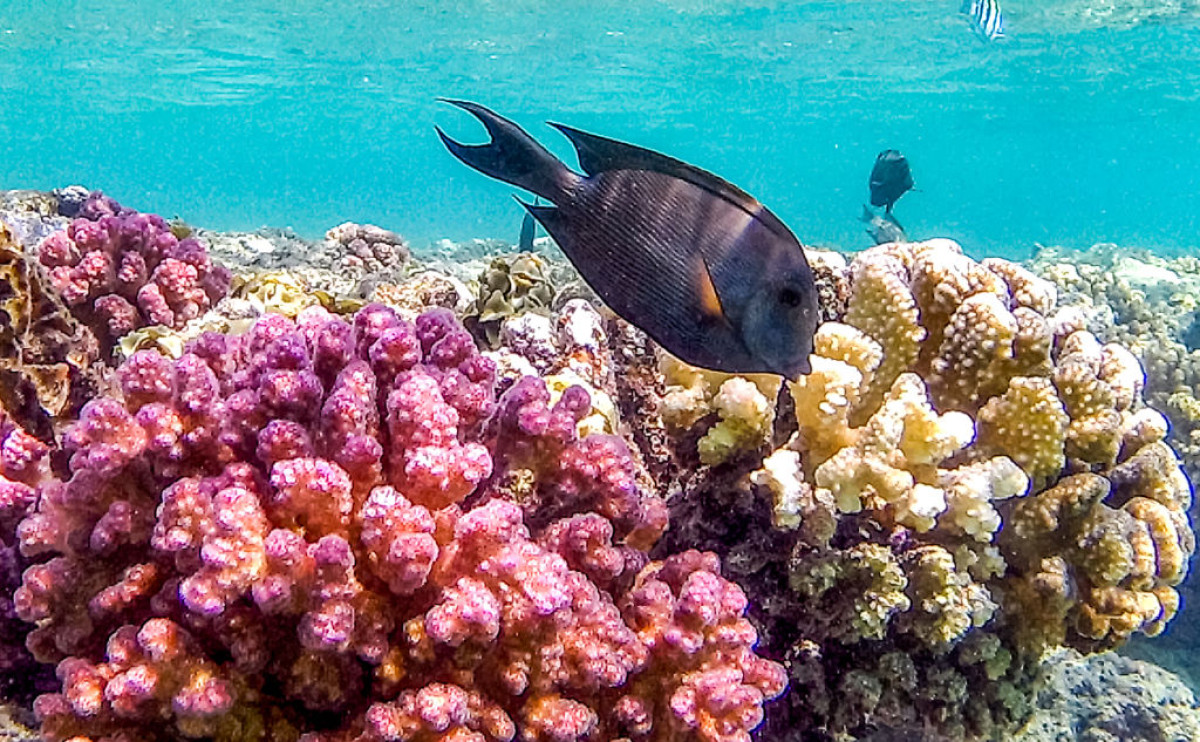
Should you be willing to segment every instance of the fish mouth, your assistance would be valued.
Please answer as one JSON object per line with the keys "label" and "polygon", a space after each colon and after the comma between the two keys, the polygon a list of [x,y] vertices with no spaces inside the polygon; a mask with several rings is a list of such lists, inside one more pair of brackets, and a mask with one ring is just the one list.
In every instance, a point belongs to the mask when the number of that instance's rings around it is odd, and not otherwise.
{"label": "fish mouth", "polygon": [[777,372],[788,381],[795,383],[799,381],[801,377],[808,375],[812,372],[812,363],[808,354],[787,369]]}

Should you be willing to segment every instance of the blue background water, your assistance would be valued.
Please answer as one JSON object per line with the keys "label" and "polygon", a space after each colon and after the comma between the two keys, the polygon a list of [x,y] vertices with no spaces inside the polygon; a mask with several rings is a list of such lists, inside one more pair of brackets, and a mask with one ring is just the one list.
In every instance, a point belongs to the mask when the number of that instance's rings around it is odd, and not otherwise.
{"label": "blue background water", "polygon": [[508,188],[469,171],[444,153],[432,130],[437,122],[458,138],[480,142],[481,130],[464,114],[434,101],[438,95],[474,99],[514,118],[565,156],[565,141],[539,122],[549,118],[667,152],[725,176],[761,198],[808,243],[857,248],[869,244],[858,220],[874,155],[885,147],[900,147],[911,159],[920,192],[906,196],[895,212],[914,236],[951,235],[976,254],[1026,255],[1037,241],[1083,247],[1100,240],[1180,251],[1200,246],[1196,213],[1200,195],[1200,4],[1192,0],[1003,0],[1010,38],[990,45],[973,36],[955,0],[778,1],[674,0],[618,3],[530,0],[451,2],[196,0],[156,2],[7,0],[0,12],[0,188],[51,187],[77,182],[105,190],[130,205],[217,228],[291,227],[314,237],[341,220],[371,221],[404,233],[419,245],[440,237],[516,237],[520,214]]}

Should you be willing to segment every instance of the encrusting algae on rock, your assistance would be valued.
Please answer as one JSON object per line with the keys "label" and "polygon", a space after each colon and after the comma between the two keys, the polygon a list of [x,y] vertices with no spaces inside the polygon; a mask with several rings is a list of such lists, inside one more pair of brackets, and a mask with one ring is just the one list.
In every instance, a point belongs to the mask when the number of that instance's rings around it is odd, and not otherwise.
{"label": "encrusting algae on rock", "polygon": [[[1063,644],[1088,652],[1119,645],[1136,632],[1155,635],[1172,619],[1195,542],[1186,514],[1192,495],[1159,413],[1143,404],[1141,368],[1124,346],[1099,342],[1072,313],[1058,310],[1054,285],[1005,260],[973,261],[949,241],[877,246],[845,264],[837,254],[811,253],[825,320],[814,338],[813,372],[795,382],[693,369],[656,350],[638,331],[578,298],[504,292],[512,286],[431,272],[390,247],[375,248],[353,224],[343,249],[388,258],[356,268],[356,295],[310,303],[277,266],[254,265],[233,282],[254,296],[210,297],[214,311],[155,341],[178,347],[172,354],[133,347],[113,373],[116,386],[56,423],[61,435],[41,443],[12,422],[0,423],[0,544],[21,566],[13,616],[0,614],[1,659],[58,667],[58,688],[35,703],[47,739],[386,740],[623,740],[657,742],[851,738],[880,730],[1002,740],[1027,714],[1041,657]],[[459,322],[502,300],[504,309],[471,335]],[[482,267],[513,278],[532,257],[511,257]],[[365,285],[398,305],[352,306]]]}

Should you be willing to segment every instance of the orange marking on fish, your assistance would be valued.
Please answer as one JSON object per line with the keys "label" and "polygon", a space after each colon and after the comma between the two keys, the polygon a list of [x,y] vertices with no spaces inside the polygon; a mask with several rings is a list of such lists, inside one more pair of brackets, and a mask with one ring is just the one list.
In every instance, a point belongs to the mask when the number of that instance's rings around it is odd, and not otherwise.
{"label": "orange marking on fish", "polygon": [[702,256],[698,260],[699,266],[697,272],[697,287],[701,311],[705,316],[716,320],[725,321],[726,317],[722,304],[706,262]]}

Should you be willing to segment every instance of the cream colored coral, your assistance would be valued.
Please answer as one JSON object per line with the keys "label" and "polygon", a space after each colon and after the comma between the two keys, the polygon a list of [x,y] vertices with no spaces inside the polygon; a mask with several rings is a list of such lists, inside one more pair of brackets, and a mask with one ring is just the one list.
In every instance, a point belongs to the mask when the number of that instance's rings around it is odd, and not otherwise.
{"label": "cream colored coral", "polygon": [[1123,346],[1113,343],[1108,343],[1102,347],[1099,371],[1099,377],[1107,384],[1114,394],[1114,405],[1117,410],[1129,410],[1140,396],[1145,384],[1145,373],[1135,355]]}
{"label": "cream colored coral", "polygon": [[1169,430],[1169,424],[1165,416],[1160,412],[1149,407],[1145,407],[1132,414],[1125,416],[1122,423],[1121,439],[1122,450],[1129,452],[1136,452],[1148,444],[1164,440]]}
{"label": "cream colored coral", "polygon": [[884,356],[882,347],[859,329],[851,325],[835,322],[825,322],[814,333],[814,355],[846,363],[857,369],[862,374],[864,383],[869,383]]}
{"label": "cream colored coral", "polygon": [[1131,458],[1113,469],[1108,476],[1128,497],[1144,497],[1158,502],[1175,511],[1188,512],[1192,499],[1191,487],[1176,455],[1166,443],[1158,441],[1144,446]]}
{"label": "cream colored coral", "polygon": [[1195,548],[1195,543],[1184,513],[1172,510],[1159,502],[1137,496],[1124,505],[1123,509],[1145,525],[1153,544],[1154,563],[1153,575],[1159,583],[1170,586],[1178,585],[1187,574],[1188,561]]}
{"label": "cream colored coral", "polygon": [[[768,398],[754,382],[742,377],[732,377],[723,382],[711,401],[712,408],[720,415],[720,421],[710,429],[699,442],[698,447],[700,459],[705,464],[714,465],[723,463],[744,452],[754,450],[764,444],[770,435],[774,418],[775,396]],[[777,383],[774,391],[778,393]]]}
{"label": "cream colored coral", "polygon": [[917,483],[900,496],[895,505],[895,521],[922,533],[929,531],[937,524],[939,518],[947,509],[946,494],[942,489],[921,483]]}
{"label": "cream colored coral", "polygon": [[[985,581],[1006,606],[1006,631],[1023,653],[1036,653],[1067,641],[1098,647],[1114,647],[1135,631],[1157,633],[1179,606],[1173,586],[1183,579],[1195,539],[1185,516],[1192,494],[1174,453],[1162,441],[1168,430],[1162,414],[1143,408],[1144,373],[1129,349],[1103,344],[1085,329],[1089,314],[1058,310],[1055,287],[1006,260],[973,261],[951,242],[882,245],[857,256],[851,266],[851,297],[844,325],[828,325],[816,334],[812,374],[791,385],[799,433],[753,477],[780,503],[816,496],[833,501],[842,514],[856,513],[861,534],[891,532],[906,547],[886,555],[904,567],[911,606],[884,603],[924,645],[945,646],[968,634],[996,608]],[[848,547],[837,556],[812,557],[828,569],[826,591],[846,584],[846,575],[873,572],[864,550],[851,560]],[[1178,394],[1176,405],[1200,416],[1194,394]],[[863,623],[873,630],[887,631],[889,620]]]}
{"label": "cream colored coral", "polygon": [[619,429],[619,417],[615,403],[606,392],[593,386],[589,381],[568,370],[547,376],[543,379],[550,394],[550,405],[556,404],[564,391],[571,386],[580,386],[588,392],[591,403],[591,409],[576,425],[577,435],[581,438],[593,433],[615,434]]}
{"label": "cream colored coral", "polygon": [[863,416],[869,415],[897,377],[912,366],[919,354],[921,341],[926,338],[926,329],[922,327],[916,301],[908,285],[907,271],[901,257],[883,248],[874,248],[857,257],[851,267],[853,287],[845,319],[846,323],[854,326],[877,342],[882,350],[882,360],[857,406]]}
{"label": "cream colored coral", "polygon": [[1026,307],[1044,316],[1049,316],[1053,311],[1057,302],[1057,289],[1054,283],[1038,276],[1021,265],[1000,258],[988,258],[981,261],[981,265],[1004,279],[1008,287],[1014,307]]}
{"label": "cream colored coral", "polygon": [[1010,301],[1004,280],[963,254],[960,245],[949,240],[932,240],[912,245],[911,288],[920,309],[921,324],[929,331],[922,357],[928,359],[941,345],[953,315],[967,298],[977,294],[988,294],[996,296],[1006,308]]}
{"label": "cream colored coral", "polygon": [[811,487],[804,480],[799,453],[784,449],[779,449],[764,459],[762,467],[751,473],[751,480],[754,484],[764,487],[771,492],[773,500],[772,519],[775,527],[788,530],[796,529],[801,525],[800,504],[806,487]]}
{"label": "cream colored coral", "polygon": [[939,482],[945,493],[948,511],[939,524],[946,530],[969,536],[980,542],[989,542],[1001,526],[1001,517],[991,502],[1025,494],[1029,487],[1029,478],[1010,458],[1000,456],[940,473]]}
{"label": "cream colored coral", "polygon": [[815,355],[811,358],[812,372],[789,385],[795,408],[798,426],[797,440],[792,443],[804,450],[811,465],[820,465],[839,450],[854,443],[855,437],[849,419],[853,406],[858,399],[863,379],[862,372],[847,363]]}
{"label": "cream colored coral", "polygon": [[665,353],[660,353],[659,366],[667,385],[660,407],[660,413],[665,424],[673,430],[686,430],[708,415],[717,413],[721,418],[699,442],[701,460],[708,464],[718,464],[759,447],[769,438],[774,423],[775,401],[782,386],[782,377],[770,374],[735,375],[693,367]]}
{"label": "cream colored coral", "polygon": [[[840,510],[857,513],[868,499],[873,508],[905,499],[905,509],[916,502],[910,491],[917,483],[910,469],[939,462],[970,442],[973,429],[967,417],[957,414],[936,415],[929,403],[923,384],[915,374],[905,374],[897,378],[879,410],[856,432],[854,445],[842,449],[816,469],[815,480],[818,486],[831,491]],[[919,496],[922,502],[914,527],[925,525],[933,500],[924,493]]]}
{"label": "cream colored coral", "polygon": [[1052,351],[1054,340],[1054,333],[1052,323],[1040,314],[1027,307],[1019,307],[1012,312],[1017,324],[1017,333],[1013,341],[1012,358],[1002,372],[1005,382],[1016,376],[1049,376],[1053,370]]}
{"label": "cream colored coral", "polygon": [[[1058,363],[1053,373],[1053,383],[1070,419],[1065,442],[1065,454],[1069,459],[1089,464],[1112,465],[1120,452],[1122,433],[1122,418],[1119,410],[1129,406],[1118,403],[1116,394],[1110,385],[1101,378],[1105,355],[1102,347],[1091,333],[1081,331],[1072,334],[1064,342]],[[1122,377],[1126,372],[1110,362],[1109,371]],[[1126,378],[1119,381],[1124,384],[1133,384]]]}

